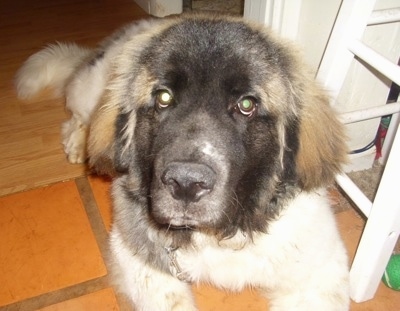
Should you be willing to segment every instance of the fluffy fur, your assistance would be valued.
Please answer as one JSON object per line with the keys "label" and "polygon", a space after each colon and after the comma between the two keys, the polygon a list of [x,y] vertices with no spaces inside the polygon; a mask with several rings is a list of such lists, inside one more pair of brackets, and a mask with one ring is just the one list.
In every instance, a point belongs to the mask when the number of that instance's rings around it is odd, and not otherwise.
{"label": "fluffy fur", "polygon": [[337,230],[324,187],[334,179],[346,157],[343,130],[321,89],[307,73],[291,45],[279,39],[262,27],[235,18],[199,15],[146,21],[131,24],[117,32],[92,51],[64,44],[50,46],[29,58],[17,75],[17,92],[22,97],[28,97],[48,86],[65,92],[66,105],[73,115],[63,126],[63,142],[68,159],[74,163],[86,161],[88,151],[91,167],[113,175],[114,221],[110,242],[115,279],[121,291],[127,295],[139,311],[180,311],[197,310],[188,283],[207,282],[228,290],[237,291],[249,286],[256,288],[271,299],[271,310],[349,310],[347,256]]}

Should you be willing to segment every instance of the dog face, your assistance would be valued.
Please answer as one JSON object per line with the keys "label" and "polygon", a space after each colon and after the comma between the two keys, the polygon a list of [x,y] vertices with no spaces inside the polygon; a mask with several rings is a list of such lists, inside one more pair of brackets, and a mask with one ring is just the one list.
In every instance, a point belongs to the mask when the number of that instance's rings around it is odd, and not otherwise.
{"label": "dog face", "polygon": [[110,166],[125,178],[127,196],[141,201],[153,223],[160,228],[168,228],[170,232],[198,230],[212,231],[221,238],[231,236],[238,230],[248,233],[267,230],[268,220],[277,216],[287,199],[300,190],[309,190],[330,181],[344,160],[345,150],[341,128],[320,90],[306,74],[289,48],[264,30],[231,18],[190,17],[169,20],[125,43],[120,56],[115,62],[108,87],[92,123],[89,145],[92,166],[99,167]]}

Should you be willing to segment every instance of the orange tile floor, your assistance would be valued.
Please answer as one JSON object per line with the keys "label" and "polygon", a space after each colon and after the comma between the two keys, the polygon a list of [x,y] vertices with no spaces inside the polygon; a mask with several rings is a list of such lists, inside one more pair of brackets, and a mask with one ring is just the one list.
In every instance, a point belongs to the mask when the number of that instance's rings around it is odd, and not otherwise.
{"label": "orange tile floor", "polygon": [[[110,180],[98,177],[88,176],[0,198],[0,310],[43,310],[47,311],[64,310],[70,311],[91,310],[130,310],[125,300],[115,293],[109,282],[107,272],[107,237],[111,222],[111,204],[109,194]],[[214,311],[249,311],[268,310],[268,302],[255,293],[249,290],[239,294],[229,294],[206,286],[192,287],[200,310]],[[364,222],[351,210],[337,214],[339,226],[350,254],[354,253]],[[352,303],[352,310],[399,310],[400,302],[400,294],[381,285],[378,290],[379,300],[358,304]],[[385,309],[381,308],[383,298]]]}

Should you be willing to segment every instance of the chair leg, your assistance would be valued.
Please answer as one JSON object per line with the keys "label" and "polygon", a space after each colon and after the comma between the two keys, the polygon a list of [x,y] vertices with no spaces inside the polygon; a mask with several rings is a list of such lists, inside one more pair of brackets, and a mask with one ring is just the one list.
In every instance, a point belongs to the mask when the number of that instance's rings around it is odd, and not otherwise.
{"label": "chair leg", "polygon": [[373,298],[399,235],[400,231],[400,202],[399,197],[400,187],[400,126],[397,131],[377,193],[356,253],[350,272],[350,278],[351,296],[354,301],[361,302]]}

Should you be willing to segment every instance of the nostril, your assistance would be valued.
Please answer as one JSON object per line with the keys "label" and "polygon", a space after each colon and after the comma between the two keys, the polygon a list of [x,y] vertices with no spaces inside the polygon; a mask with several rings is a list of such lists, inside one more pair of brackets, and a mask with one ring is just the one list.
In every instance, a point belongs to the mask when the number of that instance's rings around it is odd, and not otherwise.
{"label": "nostril", "polygon": [[187,190],[188,196],[189,198],[193,198],[192,201],[196,202],[202,197],[208,193],[211,192],[212,188],[212,187],[204,182],[195,182],[190,184],[189,183],[188,192]]}
{"label": "nostril", "polygon": [[212,191],[216,180],[216,173],[208,166],[203,164],[187,162],[171,162],[164,171],[161,177],[162,182],[167,186],[171,194],[175,199],[196,202],[200,200],[205,195]]}

